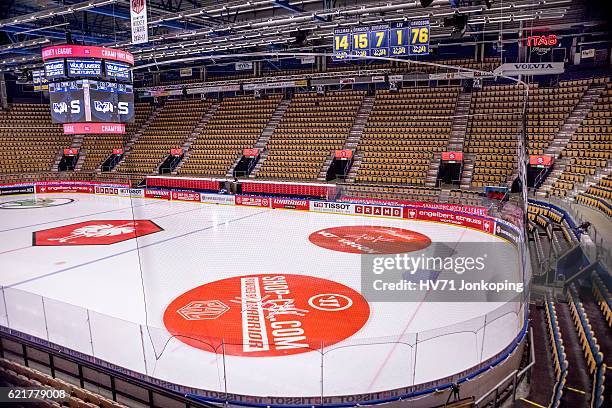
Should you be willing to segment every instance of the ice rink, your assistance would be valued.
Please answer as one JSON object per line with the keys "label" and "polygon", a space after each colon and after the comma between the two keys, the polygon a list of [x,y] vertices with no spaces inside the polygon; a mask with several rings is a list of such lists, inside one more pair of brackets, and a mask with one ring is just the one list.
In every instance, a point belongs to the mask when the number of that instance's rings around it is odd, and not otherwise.
{"label": "ice rink", "polygon": [[[336,242],[337,250],[329,247],[330,234],[315,234],[320,231],[348,231],[353,240],[377,240],[366,234],[382,228],[396,235],[401,228],[435,242],[502,242],[500,238],[475,230],[430,222],[171,201],[149,199],[70,194],[37,195],[46,202],[28,202],[32,195],[0,199],[0,276],[4,297],[0,324],[169,382],[203,389],[261,396],[307,396],[356,394],[393,389],[436,380],[469,369],[500,352],[514,340],[522,328],[523,316],[517,305],[486,302],[365,302],[361,296],[360,254]],[[518,269],[516,259],[500,259],[498,264]]]}

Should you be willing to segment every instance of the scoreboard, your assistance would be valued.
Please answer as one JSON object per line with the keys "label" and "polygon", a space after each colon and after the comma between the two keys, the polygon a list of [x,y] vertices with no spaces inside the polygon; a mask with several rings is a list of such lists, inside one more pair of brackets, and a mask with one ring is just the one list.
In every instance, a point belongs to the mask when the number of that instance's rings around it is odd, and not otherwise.
{"label": "scoreboard", "polygon": [[131,68],[134,63],[133,55],[128,52],[104,47],[73,45],[63,45],[46,47],[42,51],[45,78],[49,80],[49,93],[52,122],[64,124],[64,133],[125,133],[125,123],[134,122],[134,98]]}
{"label": "scoreboard", "polygon": [[430,24],[428,19],[416,21],[363,27],[346,28],[334,30],[333,41],[333,59],[338,60],[348,59],[352,56],[365,57],[371,56],[378,57],[392,57],[429,55]]}
{"label": "scoreboard", "polygon": [[109,82],[89,80],[76,80],[49,83],[49,93],[51,105],[51,114],[53,123],[84,123],[88,122],[113,123],[126,123],[134,120],[134,97],[132,85]]}

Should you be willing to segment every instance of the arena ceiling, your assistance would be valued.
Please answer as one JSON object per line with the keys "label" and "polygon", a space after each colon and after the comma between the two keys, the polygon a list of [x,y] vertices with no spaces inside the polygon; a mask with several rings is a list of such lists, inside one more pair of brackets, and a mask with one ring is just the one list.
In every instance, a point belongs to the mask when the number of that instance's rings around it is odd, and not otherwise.
{"label": "arena ceiling", "polygon": [[[182,57],[215,54],[229,54],[247,51],[330,51],[332,31],[337,28],[429,18],[432,26],[431,40],[434,47],[441,46],[505,41],[507,36],[515,41],[519,29],[575,29],[577,33],[599,33],[606,31],[605,22],[588,16],[588,0],[434,0],[429,7],[423,8],[419,0],[402,1],[398,0],[377,1],[373,0],[263,0],[237,1],[197,0],[148,0],[149,20],[149,44],[131,45],[129,0],[4,0],[0,6],[0,70],[8,71],[40,65],[41,47],[66,42],[66,32],[70,32],[73,42],[124,48],[132,51],[138,64],[167,60],[178,60]],[[444,19],[455,14],[468,15],[467,33],[459,39],[452,35],[453,27],[444,27]]]}

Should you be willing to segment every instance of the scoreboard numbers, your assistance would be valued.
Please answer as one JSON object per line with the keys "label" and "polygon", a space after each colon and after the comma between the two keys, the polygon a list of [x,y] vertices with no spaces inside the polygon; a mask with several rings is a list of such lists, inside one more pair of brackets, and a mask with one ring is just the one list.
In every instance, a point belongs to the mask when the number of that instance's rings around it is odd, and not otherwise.
{"label": "scoreboard numbers", "polygon": [[387,24],[367,27],[359,27],[339,29],[334,31],[333,41],[333,59],[338,60],[346,59],[352,56],[364,57],[371,56],[379,57],[394,56],[404,56],[429,55],[430,25],[429,20],[419,20],[419,21],[395,23],[391,25]]}

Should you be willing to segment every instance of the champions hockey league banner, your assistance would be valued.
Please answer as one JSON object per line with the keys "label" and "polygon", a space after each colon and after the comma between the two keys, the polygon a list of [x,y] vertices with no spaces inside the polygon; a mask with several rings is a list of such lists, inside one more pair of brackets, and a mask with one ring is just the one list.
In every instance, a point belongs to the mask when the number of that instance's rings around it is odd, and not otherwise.
{"label": "champions hockey league banner", "polygon": [[130,3],[131,25],[132,35],[132,44],[148,43],[148,30],[147,11],[146,0],[131,0]]}

